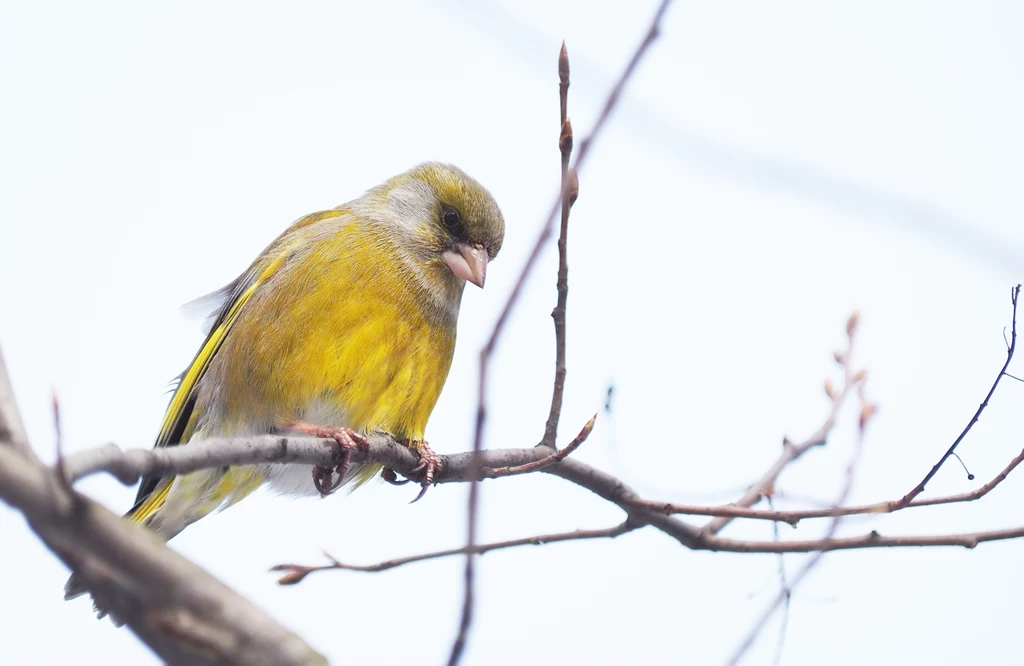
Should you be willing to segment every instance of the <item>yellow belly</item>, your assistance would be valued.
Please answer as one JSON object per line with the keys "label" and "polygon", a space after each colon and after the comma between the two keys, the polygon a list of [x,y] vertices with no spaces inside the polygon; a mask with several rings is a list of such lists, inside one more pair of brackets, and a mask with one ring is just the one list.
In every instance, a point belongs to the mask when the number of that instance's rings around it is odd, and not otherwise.
{"label": "yellow belly", "polygon": [[[275,277],[273,288],[254,295],[236,322],[204,379],[216,392],[200,390],[197,412],[209,411],[203,434],[266,431],[298,419],[327,416],[337,421],[317,425],[344,426],[363,431],[382,430],[402,439],[420,440],[447,376],[455,345],[455,317],[440,318],[424,302],[409,273],[400,269],[401,263],[366,235],[338,234],[339,241],[321,243],[317,251],[339,257],[333,261],[304,261]],[[327,266],[315,274],[303,268],[307,266]]]}

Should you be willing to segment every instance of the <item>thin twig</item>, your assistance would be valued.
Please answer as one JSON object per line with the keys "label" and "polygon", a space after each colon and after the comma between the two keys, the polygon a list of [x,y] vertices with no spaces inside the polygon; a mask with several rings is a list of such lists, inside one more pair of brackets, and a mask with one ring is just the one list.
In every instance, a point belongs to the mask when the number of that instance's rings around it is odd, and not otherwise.
{"label": "thin twig", "polygon": [[589,436],[596,422],[597,414],[595,414],[584,426],[575,438],[565,448],[555,451],[545,458],[527,463],[517,465],[483,469],[483,475],[487,478],[497,478],[503,476],[511,476],[538,471],[557,463],[573,453]]}
{"label": "thin twig", "polygon": [[[329,570],[345,570],[363,572],[380,572],[413,563],[468,553],[466,546],[388,560],[371,565],[353,565],[345,564],[327,554],[332,563],[318,566],[307,566],[295,564],[283,564],[272,567],[271,571],[283,571],[288,572],[277,581],[283,585],[299,584],[310,573]],[[627,520],[620,524],[609,528],[589,530],[579,530],[541,535],[484,544],[474,546],[472,552],[477,555],[497,550],[530,545],[545,545],[559,542],[614,538],[642,527]]]}
{"label": "thin twig", "polygon": [[[789,585],[784,585],[774,599],[753,625],[728,662],[730,666],[735,666],[749,649],[775,612],[781,606],[785,607],[787,616],[792,592],[816,565],[824,555],[824,551],[819,551],[809,558],[798,571]],[[863,392],[863,383],[860,383],[858,389],[861,405],[860,415],[855,446],[846,469],[845,480],[835,502],[836,507],[847,501],[855,480],[857,466],[862,456],[865,430],[868,423],[876,411],[875,406],[867,401]],[[843,519],[835,516],[832,520],[826,533],[825,540],[833,540]],[[852,339],[853,327],[847,327]]]}
{"label": "thin twig", "polygon": [[[733,506],[743,508],[749,508],[771,493],[780,474],[787,466],[802,457],[808,450],[825,444],[846,399],[864,376],[863,372],[853,372],[850,360],[859,316],[855,311],[848,319],[846,328],[847,336],[847,343],[844,351],[835,351],[834,358],[843,370],[843,383],[841,389],[837,392],[828,380],[825,384],[825,392],[831,400],[831,406],[825,421],[816,432],[799,444],[795,444],[787,439],[783,441],[783,452],[772,466]],[[731,522],[732,517],[718,517],[706,524],[701,530],[701,536],[715,536]]]}
{"label": "thin twig", "polygon": [[940,497],[914,500],[908,504],[901,504],[900,499],[847,507],[827,507],[819,509],[793,510],[761,510],[732,505],[707,506],[645,500],[638,500],[636,507],[662,512],[666,514],[726,517],[781,522],[796,526],[801,520],[872,514],[887,514],[907,509],[975,501],[983,497],[1006,479],[1010,473],[1024,461],[1024,450],[1021,450],[992,480],[972,491]]}
{"label": "thin twig", "polygon": [[[478,403],[473,442],[473,463],[475,474],[470,484],[467,515],[467,551],[464,578],[465,589],[461,619],[448,661],[448,666],[455,666],[460,662],[472,620],[473,604],[474,558],[472,550],[475,544],[479,487],[479,471],[481,467],[478,454],[483,448],[483,430],[486,419],[487,403],[486,387],[490,360],[514,306],[518,301],[528,277],[532,272],[541,251],[553,232],[554,220],[566,195],[566,187],[562,187],[506,301],[492,330],[491,335],[480,353],[478,384]],[[610,92],[590,134],[582,141],[576,156],[573,170],[578,174],[595,139],[599,137],[626,84],[630,79],[639,63],[659,34],[660,22],[672,0],[662,0],[654,15],[646,35]]]}
{"label": "thin twig", "polygon": [[557,292],[556,305],[551,314],[554,324],[556,348],[555,373],[550,410],[541,444],[556,449],[557,431],[563,401],[566,373],[566,312],[568,289],[567,236],[570,208],[575,199],[575,194],[570,192],[570,170],[569,165],[573,141],[572,127],[567,114],[567,96],[569,85],[569,61],[566,48],[563,40],[558,62],[560,109],[560,128],[558,144],[561,160],[561,221],[559,238],[557,243],[559,259],[556,288]]}
{"label": "thin twig", "polygon": [[[772,662],[773,666],[779,666],[783,652],[787,635],[791,606],[792,590],[788,580],[785,564],[785,554],[779,553],[777,563],[780,592],[785,595],[775,653]],[[772,524],[773,541],[777,542],[781,540],[778,521]],[[769,508],[774,509],[772,498],[768,496],[767,501]]]}
{"label": "thin twig", "polygon": [[958,547],[972,549],[983,543],[1024,538],[1024,526],[1010,528],[970,533],[935,535],[894,536],[884,536],[875,531],[853,537],[813,539],[776,542],[770,541],[746,541],[714,537],[707,539],[707,549],[720,552],[776,554],[780,553],[812,553],[851,550],[885,548]]}
{"label": "thin twig", "polygon": [[927,484],[937,473],[942,466],[952,455],[980,417],[998,386],[1000,381],[1005,374],[1014,355],[1017,336],[1016,324],[1017,320],[1017,306],[1021,285],[1017,284],[1011,291],[1012,312],[1010,341],[1007,347],[1007,354],[1006,359],[984,399],[965,428],[938,461],[918,484],[897,503],[901,506],[907,505],[923,492]]}

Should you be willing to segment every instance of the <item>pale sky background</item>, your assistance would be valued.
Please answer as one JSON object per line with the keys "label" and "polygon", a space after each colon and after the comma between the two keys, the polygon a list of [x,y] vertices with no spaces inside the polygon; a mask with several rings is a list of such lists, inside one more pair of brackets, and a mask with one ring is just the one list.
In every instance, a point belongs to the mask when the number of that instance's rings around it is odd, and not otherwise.
{"label": "pale sky background", "polygon": [[[572,223],[568,385],[561,440],[566,443],[615,385],[615,408],[577,455],[658,499],[725,503],[769,466],[786,434],[799,439],[816,429],[828,409],[821,387],[851,309],[863,312],[858,363],[868,368],[870,394],[879,404],[853,500],[897,498],[915,484],[971,417],[1003,359],[1011,284],[1023,280],[1024,8],[1016,2],[678,3],[584,171]],[[34,447],[52,460],[51,387],[61,396],[68,451],[100,445],[150,446],[167,400],[166,387],[201,343],[199,323],[182,318],[178,306],[231,280],[280,230],[305,213],[341,204],[412,164],[435,159],[457,163],[492,190],[507,219],[506,243],[483,291],[466,290],[456,360],[427,433],[436,450],[453,453],[470,447],[477,351],[558,187],[556,51],[566,38],[574,67],[569,111],[578,135],[587,132],[608,86],[640,38],[655,3],[514,2],[382,3],[64,3],[3,1],[0,6],[0,338]],[[375,484],[347,497],[296,501],[263,493],[187,529],[172,545],[280,619],[338,664],[443,663],[455,632],[462,595],[461,558],[420,564],[381,574],[332,572],[284,589],[266,569],[279,562],[318,563],[321,548],[355,564],[457,545],[464,539],[464,486],[441,486],[410,507],[413,490]],[[465,664],[721,664],[777,590],[776,556],[694,553],[650,529],[610,542],[556,545],[489,554],[479,561],[478,612]],[[857,551],[830,554],[795,595],[782,664],[793,666],[828,663],[1017,664],[1024,543],[1017,541],[960,549]],[[31,534],[18,514],[1,507],[0,664],[148,664],[156,660],[130,633],[94,619],[88,601],[63,602],[64,568]],[[488,447],[533,445],[541,434],[550,394],[555,258],[551,248],[503,340],[493,374]],[[619,510],[561,480],[536,475],[484,484],[481,531],[487,540],[616,524]],[[950,463],[927,489],[931,495],[968,490],[996,474],[1024,443],[1024,385],[1008,380],[960,451],[977,482]],[[1020,472],[982,502],[849,522],[846,532],[934,533],[1021,525],[1024,482]],[[780,489],[828,501],[839,489],[853,434],[850,409],[831,443],[785,473]],[[135,489],[98,477],[81,487],[119,513],[130,505]],[[770,664],[778,632],[773,623],[744,663]],[[771,539],[769,525],[735,525],[727,536]],[[826,526],[809,522],[784,538],[811,538]]]}

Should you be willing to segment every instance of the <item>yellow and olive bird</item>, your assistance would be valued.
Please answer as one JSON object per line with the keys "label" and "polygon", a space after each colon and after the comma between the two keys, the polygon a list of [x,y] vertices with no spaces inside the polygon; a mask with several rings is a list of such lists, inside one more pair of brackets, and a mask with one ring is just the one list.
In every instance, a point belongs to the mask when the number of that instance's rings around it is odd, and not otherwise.
{"label": "yellow and olive bird", "polygon": [[[424,440],[425,427],[447,377],[455,347],[457,318],[466,281],[483,288],[488,264],[497,254],[503,241],[504,219],[491,194],[459,168],[429,162],[391,179],[352,202],[300,218],[265,249],[241,277],[200,301],[216,305],[207,338],[177,384],[154,446],[174,446],[205,438],[293,432],[333,437],[349,448],[371,432],[386,432],[419,453],[425,484],[431,479],[437,459]],[[167,539],[213,511],[234,504],[263,484],[288,494],[323,494],[342,485],[364,483],[381,469],[376,465],[352,465],[336,482],[331,471],[299,465],[264,464],[196,471],[182,476],[144,479],[128,518]],[[68,581],[68,597],[83,591],[75,582]]]}

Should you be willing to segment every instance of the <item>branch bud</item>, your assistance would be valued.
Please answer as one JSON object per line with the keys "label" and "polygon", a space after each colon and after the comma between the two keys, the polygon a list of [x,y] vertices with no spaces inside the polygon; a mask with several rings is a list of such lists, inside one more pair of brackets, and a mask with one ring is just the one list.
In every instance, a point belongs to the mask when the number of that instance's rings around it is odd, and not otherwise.
{"label": "branch bud", "polygon": [[293,571],[281,577],[277,582],[281,585],[293,585],[302,581],[306,576],[306,572]]}
{"label": "branch bud", "polygon": [[564,85],[567,85],[569,81],[569,61],[566,46],[564,40],[563,40],[560,51],[558,61],[558,71],[560,83]]}
{"label": "branch bud", "polygon": [[847,322],[846,329],[848,337],[852,337],[856,330],[859,320],[859,311],[854,311],[849,317]]}
{"label": "branch bud", "polygon": [[870,419],[874,416],[877,411],[877,407],[871,403],[866,403],[862,406],[859,418],[859,426],[862,431]]}
{"label": "branch bud", "polygon": [[573,145],[573,133],[570,120],[567,118],[562,125],[559,138],[559,149],[563,155],[567,155],[571,153]]}

